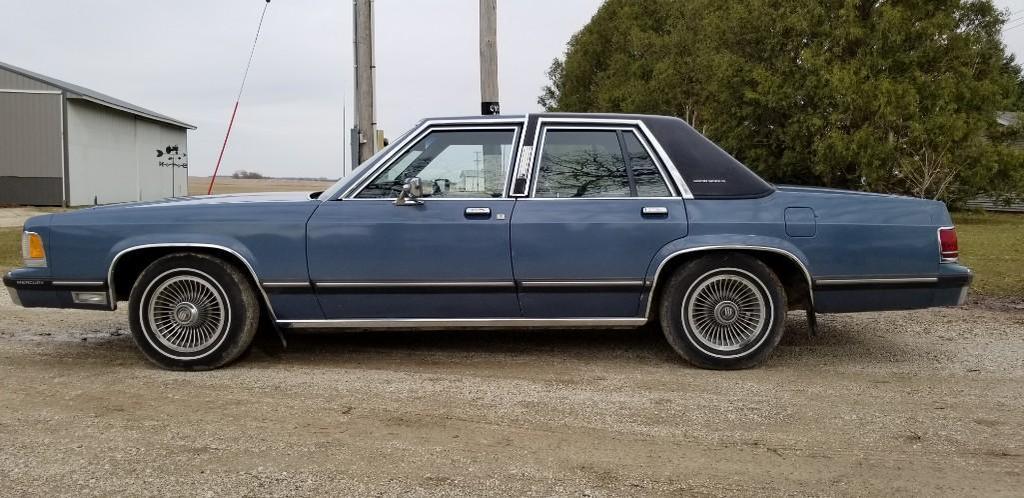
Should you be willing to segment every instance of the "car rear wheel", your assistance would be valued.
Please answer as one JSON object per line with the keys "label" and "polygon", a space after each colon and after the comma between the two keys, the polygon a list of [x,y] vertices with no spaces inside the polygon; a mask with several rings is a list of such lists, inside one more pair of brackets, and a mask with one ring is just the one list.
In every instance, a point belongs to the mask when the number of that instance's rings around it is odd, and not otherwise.
{"label": "car rear wheel", "polygon": [[133,287],[129,301],[131,330],[136,344],[148,359],[162,368],[176,370],[206,370],[221,367],[237,359],[250,347],[258,327],[260,309],[252,287],[244,275],[233,265],[218,258],[202,254],[180,253],[162,257],[145,269]]}
{"label": "car rear wheel", "polygon": [[785,290],[775,273],[759,260],[748,255],[735,253],[721,253],[702,257],[685,265],[670,278],[662,296],[660,315],[663,331],[669,343],[685,359],[698,367],[714,369],[740,369],[753,367],[763,362],[780,341],[783,334],[786,311]]}

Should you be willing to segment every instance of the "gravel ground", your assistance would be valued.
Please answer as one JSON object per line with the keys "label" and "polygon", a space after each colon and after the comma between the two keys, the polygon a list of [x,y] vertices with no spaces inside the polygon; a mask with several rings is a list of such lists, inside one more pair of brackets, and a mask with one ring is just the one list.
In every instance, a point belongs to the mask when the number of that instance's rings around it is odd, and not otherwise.
{"label": "gravel ground", "polygon": [[847,495],[1019,495],[1024,479],[1024,315],[1020,310],[960,309],[822,317],[823,337],[809,338],[801,315],[790,315],[788,333],[772,359],[762,368],[738,372],[701,371],[681,363],[654,328],[637,331],[392,332],[297,335],[284,354],[257,350],[235,367],[207,373],[172,373],[151,368],[133,349],[125,314],[19,309],[0,292],[0,495],[193,495],[375,494],[390,495]]}

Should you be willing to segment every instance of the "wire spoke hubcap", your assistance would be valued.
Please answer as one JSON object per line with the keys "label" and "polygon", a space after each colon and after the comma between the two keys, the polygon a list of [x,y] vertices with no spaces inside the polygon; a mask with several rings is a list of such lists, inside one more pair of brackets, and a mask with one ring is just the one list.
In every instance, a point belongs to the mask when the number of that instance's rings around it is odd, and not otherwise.
{"label": "wire spoke hubcap", "polygon": [[154,289],[149,303],[147,312],[150,328],[161,344],[174,351],[184,353],[192,353],[204,350],[212,345],[223,335],[226,322],[226,307],[224,294],[215,285],[200,277],[191,275],[180,275],[167,279]]}
{"label": "wire spoke hubcap", "polygon": [[689,293],[690,299],[684,303],[683,317],[696,339],[706,346],[721,351],[734,351],[744,348],[757,339],[764,327],[767,317],[767,308],[765,298],[758,288],[756,283],[744,276],[730,273],[716,275],[701,282]]}

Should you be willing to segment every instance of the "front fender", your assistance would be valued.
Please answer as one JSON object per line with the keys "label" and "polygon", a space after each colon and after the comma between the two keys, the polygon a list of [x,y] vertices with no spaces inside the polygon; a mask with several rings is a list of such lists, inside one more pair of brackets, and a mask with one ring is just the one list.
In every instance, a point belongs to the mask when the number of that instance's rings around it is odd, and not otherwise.
{"label": "front fender", "polygon": [[149,248],[166,247],[180,247],[184,249],[191,247],[214,249],[227,251],[243,261],[255,278],[259,279],[260,274],[260,261],[247,246],[237,239],[229,236],[193,233],[176,233],[172,234],[155,234],[132,237],[119,241],[110,248],[105,260],[105,276],[108,280],[119,258],[133,251]]}

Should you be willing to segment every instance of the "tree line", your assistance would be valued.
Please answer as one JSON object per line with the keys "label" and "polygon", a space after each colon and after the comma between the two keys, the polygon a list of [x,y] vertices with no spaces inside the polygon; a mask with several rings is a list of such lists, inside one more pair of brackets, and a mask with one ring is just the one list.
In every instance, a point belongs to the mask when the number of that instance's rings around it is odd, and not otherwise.
{"label": "tree line", "polygon": [[1021,69],[1001,40],[1010,13],[997,9],[991,0],[618,0],[607,0],[589,23],[570,40],[564,58],[555,60],[539,102],[549,111],[650,113],[680,116],[769,181],[895,193],[958,202],[983,194],[1007,200],[1024,193],[1024,128],[1013,113],[1022,108],[1024,90]]}

